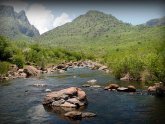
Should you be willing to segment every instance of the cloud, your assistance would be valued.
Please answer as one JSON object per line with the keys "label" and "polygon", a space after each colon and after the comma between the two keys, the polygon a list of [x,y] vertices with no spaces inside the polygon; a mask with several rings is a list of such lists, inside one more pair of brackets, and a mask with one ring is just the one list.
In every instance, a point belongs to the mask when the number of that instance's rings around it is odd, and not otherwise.
{"label": "cloud", "polygon": [[32,24],[39,30],[40,34],[44,33],[58,26],[60,26],[68,22],[71,22],[71,19],[70,19],[68,14],[64,13],[62,13],[59,17],[55,17],[52,12],[52,11],[48,9],[41,4],[32,4],[28,9],[26,13],[29,20],[31,24]]}
{"label": "cloud", "polygon": [[71,19],[70,19],[68,14],[64,13],[63,12],[60,16],[55,18],[53,23],[53,27],[57,27],[62,25],[68,22],[71,22]]}
{"label": "cloud", "polygon": [[29,4],[26,2],[22,0],[17,1],[13,0],[6,0],[6,1],[1,3],[1,4],[6,5],[13,6],[15,11],[18,12],[22,11],[20,10],[25,10],[26,11],[28,7]]}
{"label": "cloud", "polygon": [[49,10],[46,8],[41,4],[35,4],[31,5],[28,9],[26,13],[29,20],[31,24],[32,24],[39,30],[40,34],[41,34],[51,29],[52,29],[53,25],[54,17],[54,15],[53,15],[51,10]]}

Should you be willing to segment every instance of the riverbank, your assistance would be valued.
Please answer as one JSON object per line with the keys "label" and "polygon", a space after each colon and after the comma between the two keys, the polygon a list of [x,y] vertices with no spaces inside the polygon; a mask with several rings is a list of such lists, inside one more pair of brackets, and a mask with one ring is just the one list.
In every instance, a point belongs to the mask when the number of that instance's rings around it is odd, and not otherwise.
{"label": "riverbank", "polygon": [[23,78],[39,76],[42,73],[47,73],[49,74],[55,72],[64,73],[69,68],[88,68],[92,70],[98,70],[108,73],[112,72],[108,69],[108,67],[97,62],[94,62],[90,60],[86,61],[82,61],[72,62],[61,63],[57,65],[53,65],[48,67],[42,68],[36,65],[31,64],[23,66],[25,67],[23,68],[19,68],[15,65],[11,64],[9,70],[6,75],[2,76],[1,76],[0,80],[9,80],[17,78]]}
{"label": "riverbank", "polygon": [[[69,62],[61,63],[57,65],[52,65],[48,67],[44,68],[38,67],[40,66],[30,65],[30,64],[23,67],[25,68],[19,68],[15,65],[11,65],[10,68],[10,69],[7,74],[3,77],[0,78],[0,80],[10,80],[18,78],[23,78],[36,77],[40,77],[41,74],[50,74],[55,72],[60,73],[65,73],[68,69],[73,68],[88,68],[91,70],[97,70],[101,71],[105,73],[109,73],[112,74],[112,70],[111,70],[106,66],[97,62],[94,62],[90,60],[86,60],[88,61],[83,61]],[[157,83],[157,82],[152,85],[147,86],[147,90],[149,94],[154,95],[160,95],[160,96],[165,94],[165,86],[164,88],[162,81],[161,83]],[[113,83],[103,89],[110,90],[114,90],[128,92],[134,90],[136,91],[136,89],[134,86],[122,87],[113,88],[113,86],[117,84],[113,84]],[[132,80],[131,80],[128,74],[126,74],[125,77],[119,79],[122,81],[134,81]],[[91,85],[91,87],[96,87],[94,88],[101,87],[98,85]],[[83,87],[90,87],[90,85],[88,84],[84,84]],[[112,86],[110,85],[114,85]]]}

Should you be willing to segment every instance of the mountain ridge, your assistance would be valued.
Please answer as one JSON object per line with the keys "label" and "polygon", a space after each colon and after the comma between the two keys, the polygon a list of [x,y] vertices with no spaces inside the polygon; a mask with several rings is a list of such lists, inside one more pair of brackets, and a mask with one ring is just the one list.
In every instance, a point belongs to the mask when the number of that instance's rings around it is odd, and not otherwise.
{"label": "mountain ridge", "polygon": [[11,38],[17,39],[21,38],[36,37],[40,35],[38,30],[32,25],[30,23],[28,19],[24,10],[20,11],[19,13],[15,12],[13,7],[12,6],[0,5],[0,29],[1,27],[0,35],[4,35]]}
{"label": "mountain ridge", "polygon": [[115,17],[109,14],[105,14],[105,13],[94,10],[91,10],[86,13],[75,18],[72,22],[67,23],[61,26],[55,28],[43,34],[38,38],[36,39],[41,40],[41,39],[46,41],[42,41],[44,42],[55,43],[60,41],[62,42],[66,42],[69,38],[69,40],[72,39],[78,40],[82,38],[95,38],[103,35],[110,34],[118,32],[123,32],[132,28],[132,25],[127,23],[125,23],[119,20]]}

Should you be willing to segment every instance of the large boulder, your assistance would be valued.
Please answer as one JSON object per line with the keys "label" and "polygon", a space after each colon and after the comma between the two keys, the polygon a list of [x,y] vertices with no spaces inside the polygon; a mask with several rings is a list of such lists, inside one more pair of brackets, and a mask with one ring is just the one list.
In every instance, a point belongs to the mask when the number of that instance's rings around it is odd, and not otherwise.
{"label": "large boulder", "polygon": [[51,92],[46,95],[43,102],[43,105],[53,106],[57,106],[69,108],[78,108],[87,104],[86,94],[82,89],[75,87],[72,87],[58,91]]}
{"label": "large boulder", "polygon": [[27,77],[34,76],[39,76],[40,72],[41,71],[37,70],[34,66],[31,66],[29,65],[25,67],[23,71],[25,74],[26,72]]}

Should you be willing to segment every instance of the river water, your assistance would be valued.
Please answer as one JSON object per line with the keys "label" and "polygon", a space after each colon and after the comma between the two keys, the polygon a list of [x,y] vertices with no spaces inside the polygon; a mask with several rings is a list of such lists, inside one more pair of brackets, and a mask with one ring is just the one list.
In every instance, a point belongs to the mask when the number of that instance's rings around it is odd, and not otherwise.
{"label": "river water", "polygon": [[[66,73],[60,74],[54,73],[50,75],[44,75],[40,78],[17,79],[5,82],[0,84],[0,124],[69,124],[80,124],[78,123],[85,124],[165,124],[165,98],[157,98],[157,97],[145,94],[134,94],[109,91],[106,91],[101,88],[83,88],[81,86],[87,81],[91,79],[96,79],[99,85],[106,86],[108,82],[117,83],[123,86],[128,86],[128,84],[133,84],[137,87],[139,92],[143,88],[143,84],[137,83],[120,82],[110,75],[99,71],[95,71],[87,69],[69,69]],[[58,90],[72,86],[81,87],[87,94],[88,102],[88,106],[83,110],[96,113],[97,117],[84,119],[77,121],[69,120],[52,111],[45,109],[42,104],[43,97],[46,95],[45,89]],[[40,84],[46,84],[46,87],[36,87],[32,85],[37,83]]]}

